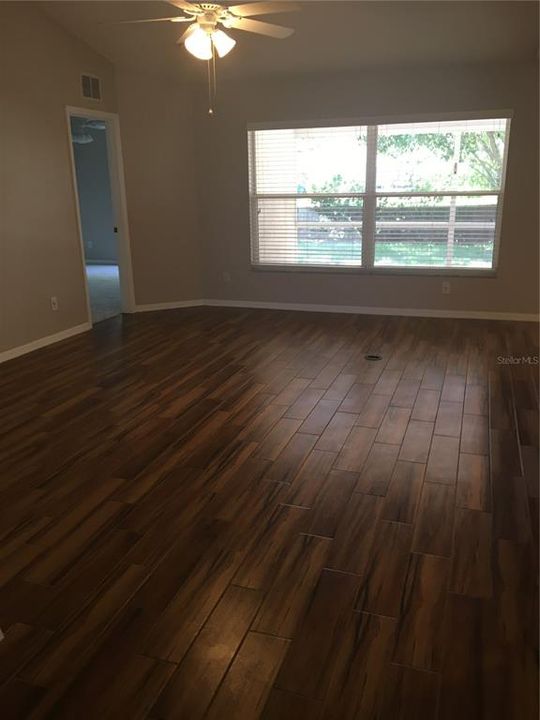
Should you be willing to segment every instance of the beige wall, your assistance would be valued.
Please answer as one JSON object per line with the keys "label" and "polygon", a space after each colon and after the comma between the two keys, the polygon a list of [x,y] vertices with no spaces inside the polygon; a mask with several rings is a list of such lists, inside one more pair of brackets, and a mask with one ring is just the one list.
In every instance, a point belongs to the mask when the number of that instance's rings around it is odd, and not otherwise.
{"label": "beige wall", "polygon": [[[178,83],[121,71],[116,79],[112,65],[29,3],[0,3],[0,353],[80,325],[87,320],[82,263],[73,190],[65,109],[66,105],[120,113],[136,302],[141,305],[202,297],[201,256],[193,131],[192,94]],[[92,73],[102,78],[104,99],[98,105],[80,98],[80,72]],[[51,311],[50,296],[58,297],[59,311]]]}
{"label": "beige wall", "polygon": [[[526,313],[537,313],[538,280],[538,71],[535,64],[516,65],[507,66],[369,70],[326,76],[220,84],[217,116],[210,120],[206,115],[206,98],[202,91],[198,99],[200,176],[204,213],[206,297],[256,301]],[[246,126],[248,122],[276,121],[477,110],[514,109],[512,126],[499,269],[496,279],[452,277],[452,295],[441,295],[441,277],[370,276],[351,274],[253,271],[250,266]],[[231,281],[225,282],[224,273],[230,273]]]}
{"label": "beige wall", "polygon": [[194,122],[191,91],[179,83],[137,73],[117,72],[118,96],[134,274],[136,302],[139,305],[171,302],[202,297],[201,255],[196,174],[197,159],[194,146]]}
{"label": "beige wall", "polygon": [[[68,35],[33,6],[26,3],[0,3],[0,351],[25,344],[83,323],[87,320],[80,249],[73,192],[65,106],[93,107],[81,98],[79,87],[81,71],[85,71],[102,77],[104,100],[99,107],[111,111],[116,111],[113,69],[109,63],[82,43]],[[58,297],[59,311],[53,312],[50,306],[50,296]]]}

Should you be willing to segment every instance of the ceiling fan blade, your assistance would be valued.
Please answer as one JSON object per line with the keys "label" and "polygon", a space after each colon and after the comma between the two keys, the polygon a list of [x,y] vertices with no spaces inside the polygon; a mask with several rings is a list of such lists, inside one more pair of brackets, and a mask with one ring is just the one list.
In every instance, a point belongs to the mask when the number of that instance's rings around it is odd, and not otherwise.
{"label": "ceiling fan blade", "polygon": [[180,16],[175,16],[171,17],[155,18],[147,19],[127,20],[119,21],[113,24],[129,24],[148,23],[169,21],[172,22],[192,22],[194,18],[184,18]]}
{"label": "ceiling fan blade", "polygon": [[185,41],[192,33],[196,28],[198,23],[194,23],[188,27],[182,35],[183,36],[180,36],[176,42],[176,44],[181,44],[185,42]]}
{"label": "ceiling fan blade", "polygon": [[228,7],[229,12],[241,17],[247,17],[266,14],[274,14],[288,12],[292,12],[300,10],[300,4],[296,2],[255,2],[253,3],[247,3]]}
{"label": "ceiling fan blade", "polygon": [[259,34],[279,39],[283,39],[288,37],[294,33],[294,29],[265,22],[239,17],[227,22],[226,27],[230,27],[236,29]]}
{"label": "ceiling fan blade", "polygon": [[167,0],[168,3],[178,8],[178,9],[185,10],[193,12],[193,11],[197,12],[201,11],[197,4],[188,2],[184,0]]}

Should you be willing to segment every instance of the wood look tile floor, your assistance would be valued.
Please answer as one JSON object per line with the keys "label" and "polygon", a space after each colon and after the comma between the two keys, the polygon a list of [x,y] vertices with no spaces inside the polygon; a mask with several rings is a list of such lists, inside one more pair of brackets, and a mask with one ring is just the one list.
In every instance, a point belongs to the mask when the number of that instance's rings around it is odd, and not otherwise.
{"label": "wood look tile floor", "polygon": [[[0,366],[0,625],[6,636],[0,644],[0,713],[5,720],[44,718],[211,720],[531,720],[537,717],[538,368],[521,360],[539,355],[536,327],[523,323],[356,316],[206,308],[145,314],[106,321],[91,332]],[[377,363],[363,359],[370,352],[383,356]]]}

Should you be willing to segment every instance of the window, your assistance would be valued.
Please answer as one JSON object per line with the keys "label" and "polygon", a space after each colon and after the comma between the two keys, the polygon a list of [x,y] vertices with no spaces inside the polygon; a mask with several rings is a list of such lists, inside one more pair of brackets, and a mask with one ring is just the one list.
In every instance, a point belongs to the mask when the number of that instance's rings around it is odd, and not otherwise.
{"label": "window", "polygon": [[327,127],[264,129],[253,128],[248,131],[249,148],[252,263],[258,266],[308,268],[312,267],[428,270],[445,271],[494,269],[500,223],[509,119],[499,118]]}

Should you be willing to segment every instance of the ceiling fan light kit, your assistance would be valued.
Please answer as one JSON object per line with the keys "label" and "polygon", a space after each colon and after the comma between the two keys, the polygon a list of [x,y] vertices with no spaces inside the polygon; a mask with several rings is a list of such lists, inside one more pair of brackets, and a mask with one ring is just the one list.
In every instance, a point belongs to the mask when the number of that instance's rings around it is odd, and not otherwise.
{"label": "ceiling fan light kit", "polygon": [[195,57],[202,60],[211,60],[214,48],[219,57],[222,58],[232,50],[236,44],[236,41],[221,30],[208,31],[199,26],[194,28],[184,41],[185,48]]}
{"label": "ceiling fan light kit", "polygon": [[236,44],[236,41],[222,30],[218,30],[211,35],[212,42],[219,57],[221,58],[228,54],[232,50]]}
{"label": "ceiling fan light kit", "polygon": [[184,42],[185,49],[195,57],[202,60],[210,60],[212,57],[212,45],[211,36],[198,27],[195,27],[191,33],[189,33]]}
{"label": "ceiling fan light kit", "polygon": [[253,16],[295,11],[301,9],[297,2],[254,2],[231,6],[225,6],[214,3],[193,3],[186,0],[167,0],[169,4],[186,14],[167,18],[156,18],[144,20],[122,21],[126,23],[139,23],[169,21],[174,23],[185,22],[191,23],[177,43],[183,45],[190,54],[197,58],[208,62],[209,100],[210,101],[209,114],[213,116],[213,109],[216,93],[216,55],[221,58],[228,54],[236,45],[235,40],[219,28],[219,24],[228,29],[236,29],[263,35],[278,39],[289,37],[295,30],[270,23],[248,19]]}

